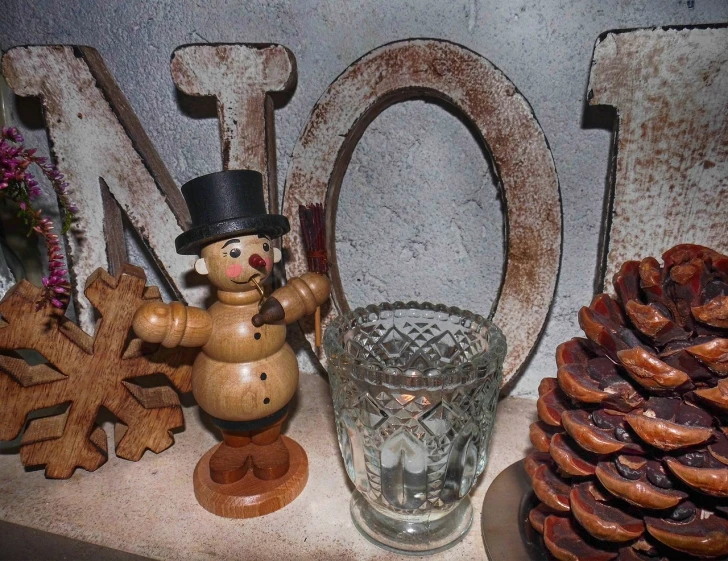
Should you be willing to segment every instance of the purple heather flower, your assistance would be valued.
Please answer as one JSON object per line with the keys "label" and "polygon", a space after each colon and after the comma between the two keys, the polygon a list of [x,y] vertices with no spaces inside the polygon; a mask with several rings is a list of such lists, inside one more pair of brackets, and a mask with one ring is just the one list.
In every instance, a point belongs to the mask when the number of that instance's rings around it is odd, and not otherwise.
{"label": "purple heather flower", "polygon": [[68,185],[63,174],[43,156],[36,156],[36,149],[26,149],[23,145],[24,139],[16,127],[1,127],[0,132],[0,190],[3,196],[9,197],[19,205],[19,214],[34,231],[44,238],[49,262],[49,276],[42,279],[44,289],[42,298],[37,307],[42,307],[47,303],[62,309],[67,301],[70,287],[66,279],[67,271],[64,267],[64,257],[57,233],[53,233],[54,227],[50,219],[41,215],[41,211],[33,208],[30,201],[41,195],[41,190],[35,175],[29,171],[30,164],[35,164],[50,182],[57,196],[64,215],[63,233],[69,228],[73,216],[77,211],[77,207],[70,202]]}

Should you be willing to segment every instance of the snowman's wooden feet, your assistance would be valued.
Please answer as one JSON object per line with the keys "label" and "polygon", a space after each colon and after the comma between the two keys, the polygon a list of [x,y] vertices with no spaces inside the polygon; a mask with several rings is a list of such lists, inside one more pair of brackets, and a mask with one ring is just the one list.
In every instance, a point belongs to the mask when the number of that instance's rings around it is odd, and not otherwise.
{"label": "snowman's wooden feet", "polygon": [[288,471],[290,463],[290,455],[280,435],[275,441],[270,444],[262,446],[253,445],[252,456],[252,463],[255,476],[259,479],[264,480],[273,480],[282,477]]}
{"label": "snowman's wooden feet", "polygon": [[[226,444],[219,444],[206,453],[198,463],[195,469],[193,478],[195,495],[199,503],[207,510],[220,516],[231,518],[252,518],[276,511],[293,501],[305,487],[308,477],[308,462],[306,454],[299,444],[287,437],[281,436],[271,444],[260,446],[252,443],[239,448],[238,452],[243,452],[242,448],[253,447],[248,459],[253,469],[248,468],[241,479],[228,483],[217,483],[212,476],[212,467],[221,470],[215,478],[222,479],[220,475],[227,467],[232,475],[235,471],[235,461],[239,461],[240,456],[223,451],[218,456],[218,450]],[[283,470],[281,448],[288,456],[288,468]],[[256,462],[261,474],[265,476],[265,471],[275,478],[267,479],[256,476]],[[277,475],[276,470],[283,471],[282,475]],[[265,454],[261,455],[261,450],[266,450]]]}
{"label": "snowman's wooden feet", "polygon": [[244,477],[247,473],[252,464],[252,456],[254,445],[250,444],[239,447],[233,447],[224,442],[215,451],[212,455],[209,462],[210,472],[210,477],[215,483],[222,484],[229,484],[238,481]]}

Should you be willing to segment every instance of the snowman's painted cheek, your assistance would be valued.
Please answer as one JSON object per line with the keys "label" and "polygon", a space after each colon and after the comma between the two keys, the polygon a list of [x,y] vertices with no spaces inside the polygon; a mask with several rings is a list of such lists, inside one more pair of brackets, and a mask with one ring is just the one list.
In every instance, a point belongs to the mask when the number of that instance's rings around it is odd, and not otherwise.
{"label": "snowman's painted cheek", "polygon": [[227,267],[226,272],[226,276],[231,279],[236,277],[240,275],[243,271],[243,267],[239,264],[234,264]]}
{"label": "snowman's painted cheek", "polygon": [[273,261],[271,258],[267,257],[264,258],[264,259],[266,271],[272,271]]}

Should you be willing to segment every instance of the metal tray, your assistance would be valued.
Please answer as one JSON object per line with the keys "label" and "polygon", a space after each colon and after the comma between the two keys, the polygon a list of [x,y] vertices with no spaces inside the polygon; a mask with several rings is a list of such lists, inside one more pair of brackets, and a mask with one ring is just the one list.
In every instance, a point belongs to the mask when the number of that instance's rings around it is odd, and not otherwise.
{"label": "metal tray", "polygon": [[541,537],[531,526],[528,520],[528,513],[538,502],[532,490],[530,482],[523,465],[522,459],[502,471],[495,479],[486,493],[481,513],[481,529],[487,555],[490,561],[548,561],[549,558]]}

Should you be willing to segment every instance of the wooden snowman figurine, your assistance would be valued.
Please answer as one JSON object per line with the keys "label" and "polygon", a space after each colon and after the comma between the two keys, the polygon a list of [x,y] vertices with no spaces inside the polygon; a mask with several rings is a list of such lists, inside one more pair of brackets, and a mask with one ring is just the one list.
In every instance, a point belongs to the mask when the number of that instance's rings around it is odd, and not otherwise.
{"label": "wooden snowman figurine", "polygon": [[261,175],[253,170],[220,171],[194,179],[181,188],[190,211],[193,227],[175,239],[177,252],[184,255],[200,254],[194,270],[208,278],[217,290],[217,301],[208,310],[185,306],[179,302],[143,304],[134,315],[133,329],[141,339],[168,347],[202,347],[192,368],[192,386],[195,399],[222,432],[223,442],[212,449],[198,462],[194,474],[195,495],[202,506],[219,516],[247,518],[273,512],[288,504],[304,489],[308,476],[308,462],[304,450],[294,441],[280,434],[289,404],[297,388],[299,372],[295,354],[286,341],[286,325],[312,312],[329,298],[330,286],[327,276],[310,272],[290,280],[266,299],[260,284],[271,274],[274,262],[280,261],[281,252],[270,243],[291,229],[285,216],[266,214]]}

